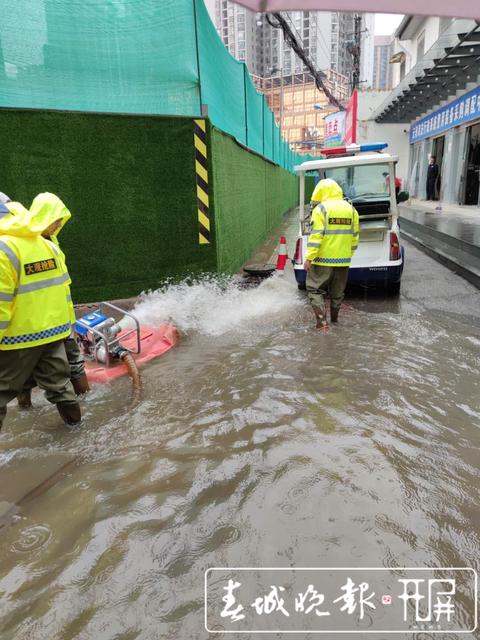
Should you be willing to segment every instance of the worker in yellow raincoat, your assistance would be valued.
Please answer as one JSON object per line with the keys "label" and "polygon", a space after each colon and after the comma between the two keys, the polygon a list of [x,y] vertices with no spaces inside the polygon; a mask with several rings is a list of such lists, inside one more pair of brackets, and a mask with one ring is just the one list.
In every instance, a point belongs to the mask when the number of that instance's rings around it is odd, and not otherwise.
{"label": "worker in yellow raincoat", "polygon": [[323,179],[318,182],[311,197],[312,203],[317,203],[312,212],[312,229],[308,240],[304,266],[307,272],[306,287],[315,315],[318,329],[328,327],[324,297],[329,291],[331,304],[331,322],[338,322],[339,311],[343,300],[348,277],[348,271],[352,256],[358,245],[359,239],[359,220],[358,213],[352,205],[343,199],[342,188],[333,179]]}
{"label": "worker in yellow raincoat", "polygon": [[77,424],[81,418],[81,412],[70,379],[70,367],[65,353],[64,341],[71,333],[72,311],[67,289],[70,279],[64,260],[58,247],[41,234],[52,235],[61,225],[61,219],[55,216],[59,213],[53,209],[32,214],[19,203],[0,202],[0,429],[5,416],[7,403],[22,391],[26,382],[31,378],[44,390],[49,401],[56,404],[61,417],[67,424]]}
{"label": "worker in yellow raincoat", "polygon": [[[60,232],[71,217],[71,213],[59,197],[47,192],[38,194],[34,199],[30,208],[30,212],[35,220],[47,222],[52,219],[59,220],[60,224],[49,237],[43,229],[42,235],[56,244],[60,252],[60,255],[65,264],[65,256],[59,247],[58,236]],[[90,389],[85,371],[84,361],[77,343],[72,332],[65,340],[65,348],[71,371],[71,382],[77,395],[84,394]],[[31,390],[35,384],[30,379],[18,397],[18,403],[21,408],[29,408],[31,404]],[[72,325],[76,320],[69,284],[66,285],[66,294],[70,304]],[[38,227],[42,226],[43,222],[37,222]]]}

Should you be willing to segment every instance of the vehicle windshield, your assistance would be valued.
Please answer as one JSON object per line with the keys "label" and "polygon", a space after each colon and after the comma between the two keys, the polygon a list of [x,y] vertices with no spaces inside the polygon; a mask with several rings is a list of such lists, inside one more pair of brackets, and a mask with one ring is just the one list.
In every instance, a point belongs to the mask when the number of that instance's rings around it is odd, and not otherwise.
{"label": "vehicle windshield", "polygon": [[390,198],[390,189],[389,166],[387,162],[380,164],[373,164],[331,168],[325,170],[325,177],[330,178],[336,181],[342,189],[345,197],[353,201],[359,201],[366,200],[370,201],[377,200],[386,200]]}

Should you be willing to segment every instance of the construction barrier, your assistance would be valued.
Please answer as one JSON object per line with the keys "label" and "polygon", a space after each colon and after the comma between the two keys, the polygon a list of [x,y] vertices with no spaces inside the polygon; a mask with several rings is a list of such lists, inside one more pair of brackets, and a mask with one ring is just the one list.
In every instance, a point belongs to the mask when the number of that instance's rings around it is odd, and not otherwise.
{"label": "construction barrier", "polygon": [[74,302],[81,302],[128,297],[159,286],[169,278],[177,280],[191,274],[219,272],[232,273],[239,269],[280,221],[283,213],[297,204],[299,178],[239,145],[232,137],[212,127],[209,119],[2,109],[0,113],[0,144],[4,151],[0,165],[0,189],[28,207],[39,192],[50,191],[61,197],[72,212],[72,218],[59,235],[72,278]]}

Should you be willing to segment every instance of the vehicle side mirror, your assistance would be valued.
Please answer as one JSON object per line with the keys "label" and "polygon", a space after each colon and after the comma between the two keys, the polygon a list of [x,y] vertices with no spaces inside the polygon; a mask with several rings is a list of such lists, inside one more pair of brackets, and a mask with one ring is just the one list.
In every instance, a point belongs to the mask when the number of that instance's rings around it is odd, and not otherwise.
{"label": "vehicle side mirror", "polygon": [[402,191],[401,193],[400,191],[397,197],[397,203],[399,203],[406,202],[408,199],[409,201],[409,192],[407,191]]}

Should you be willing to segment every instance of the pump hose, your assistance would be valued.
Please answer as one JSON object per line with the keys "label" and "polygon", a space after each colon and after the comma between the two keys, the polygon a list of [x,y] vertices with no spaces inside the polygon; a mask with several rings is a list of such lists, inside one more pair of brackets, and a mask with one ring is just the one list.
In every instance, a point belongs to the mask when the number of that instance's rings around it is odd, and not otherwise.
{"label": "pump hose", "polygon": [[141,398],[142,384],[140,375],[136,364],[134,359],[130,353],[127,352],[121,356],[122,361],[124,362],[127,368],[129,376],[131,377],[133,386],[133,398],[130,407],[131,410],[139,403]]}

